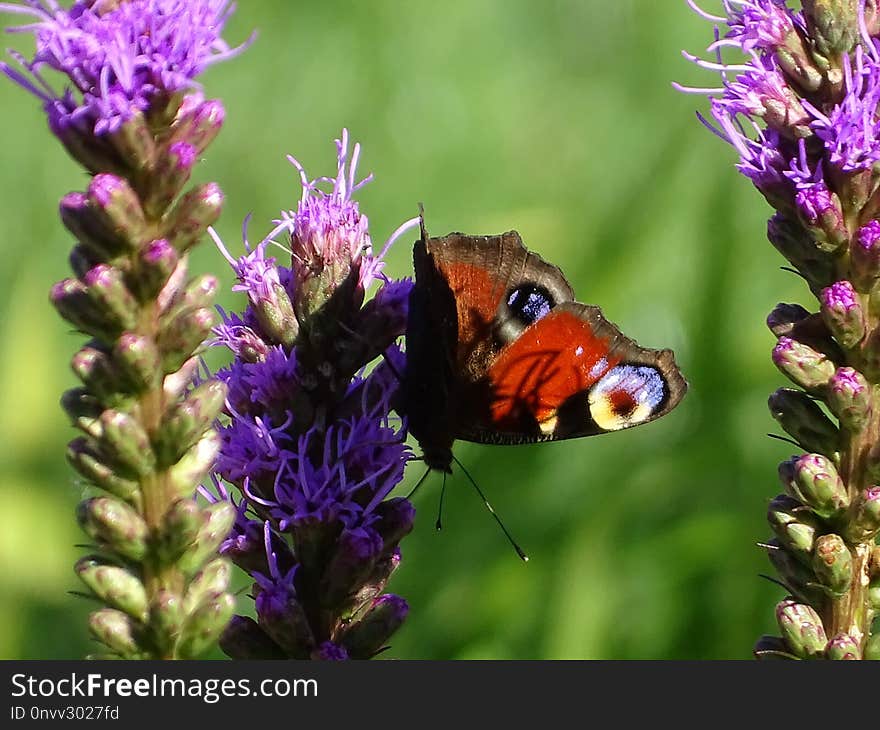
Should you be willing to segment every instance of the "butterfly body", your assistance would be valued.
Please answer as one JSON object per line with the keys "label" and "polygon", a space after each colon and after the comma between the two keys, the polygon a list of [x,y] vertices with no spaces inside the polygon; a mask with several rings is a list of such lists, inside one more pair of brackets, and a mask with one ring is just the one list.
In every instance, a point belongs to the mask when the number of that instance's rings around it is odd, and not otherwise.
{"label": "butterfly body", "polygon": [[428,467],[449,472],[455,439],[490,444],[520,444],[593,435],[645,423],[666,414],[679,403],[687,387],[670,351],[642,348],[604,318],[597,307],[576,302],[572,289],[561,270],[526,249],[515,230],[496,236],[471,236],[455,233],[431,239],[424,230],[414,249],[415,285],[411,293],[406,337],[407,369],[402,388],[409,429],[421,447]]}

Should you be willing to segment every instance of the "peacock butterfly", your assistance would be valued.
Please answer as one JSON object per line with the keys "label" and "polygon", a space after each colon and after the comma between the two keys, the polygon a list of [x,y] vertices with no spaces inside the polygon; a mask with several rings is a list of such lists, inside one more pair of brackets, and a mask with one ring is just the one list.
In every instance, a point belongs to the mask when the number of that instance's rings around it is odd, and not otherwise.
{"label": "peacock butterfly", "polygon": [[599,307],[579,303],[561,270],[525,248],[517,231],[483,237],[453,233],[436,239],[428,236],[422,219],[420,240],[414,244],[415,283],[410,296],[406,339],[407,367],[402,386],[409,431],[418,441],[428,468],[451,473],[452,443],[457,439],[486,444],[520,444],[580,437],[615,431],[653,421],[671,411],[684,397],[688,385],[674,360],[673,351],[643,348],[604,318]]}

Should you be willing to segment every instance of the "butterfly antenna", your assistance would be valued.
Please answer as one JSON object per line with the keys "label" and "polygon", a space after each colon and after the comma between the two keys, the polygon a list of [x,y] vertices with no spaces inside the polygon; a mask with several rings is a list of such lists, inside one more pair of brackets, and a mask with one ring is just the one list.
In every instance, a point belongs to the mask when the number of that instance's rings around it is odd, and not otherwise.
{"label": "butterfly antenna", "polygon": [[442,514],[443,504],[446,488],[447,478],[447,474],[445,471],[443,474],[443,479],[439,503],[437,519],[435,525],[437,531],[442,530]]}
{"label": "butterfly antenna", "polygon": [[529,559],[527,555],[513,538],[496,512],[476,482],[461,462],[453,455],[452,457],[455,462],[461,469],[472,485],[484,503],[485,507],[489,511],[500,527],[517,554],[524,562],[528,562]]}
{"label": "butterfly antenna", "polygon": [[432,470],[429,466],[423,475],[419,479],[416,484],[411,491],[407,494],[406,499],[411,500],[414,495],[419,488],[423,483]]}

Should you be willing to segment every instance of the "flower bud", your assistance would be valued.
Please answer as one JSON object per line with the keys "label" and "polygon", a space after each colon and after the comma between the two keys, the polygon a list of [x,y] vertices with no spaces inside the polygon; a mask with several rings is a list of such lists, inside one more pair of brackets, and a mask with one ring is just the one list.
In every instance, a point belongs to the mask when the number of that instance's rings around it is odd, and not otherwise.
{"label": "flower bud", "polygon": [[866,660],[880,660],[880,632],[873,634],[867,638],[864,651],[863,658]]}
{"label": "flower bud", "polygon": [[210,309],[203,307],[197,309],[186,311],[173,319],[159,334],[158,345],[163,357],[163,369],[165,373],[173,372],[179,369],[204,341],[211,331],[214,321],[214,312]]}
{"label": "flower bud", "polygon": [[168,508],[163,518],[161,528],[157,534],[156,551],[163,563],[170,564],[175,563],[185,551],[191,547],[195,541],[199,530],[207,520],[207,515],[195,500],[190,498],[184,498],[178,500]]}
{"label": "flower bud", "polygon": [[92,265],[101,261],[108,261],[126,250],[128,246],[125,241],[121,241],[106,225],[105,219],[94,211],[86,194],[81,192],[71,192],[64,196],[59,205],[59,213],[62,223],[80,243],[78,247],[82,256],[92,260]]}
{"label": "flower bud", "polygon": [[83,280],[86,287],[86,295],[103,315],[104,326],[115,334],[135,328],[138,323],[140,308],[138,302],[126,287],[121,273],[118,269],[106,264],[98,264],[86,274]]}
{"label": "flower bud", "polygon": [[179,252],[183,253],[189,250],[199,239],[204,233],[206,229],[218,219],[221,211],[224,199],[222,192],[216,183],[208,183],[195,188],[181,198],[169,215],[168,234],[169,243]]}
{"label": "flower bud", "polygon": [[850,367],[842,367],[837,370],[829,383],[827,400],[830,409],[839,419],[842,425],[851,431],[856,432],[864,428],[871,414],[872,408],[872,389],[862,374]]}
{"label": "flower bud", "polygon": [[178,399],[194,385],[199,380],[200,358],[195,356],[186,360],[177,371],[167,374],[163,382],[163,393],[167,401],[173,401]]}
{"label": "flower bud", "polygon": [[140,504],[140,486],[138,482],[118,475],[113,468],[104,463],[102,458],[94,448],[90,446],[87,439],[81,438],[73,440],[68,446],[67,453],[67,460],[79,474],[92,483],[111,494],[124,500],[130,504],[136,505]]}
{"label": "flower bud", "polygon": [[175,493],[182,497],[191,496],[196,485],[202,481],[213,466],[221,445],[220,436],[215,431],[210,430],[193,446],[186,453],[178,462],[168,470],[169,482]]}
{"label": "flower bud", "polygon": [[147,232],[147,222],[138,197],[125,179],[115,175],[102,173],[93,177],[87,193],[89,208],[93,216],[93,225],[105,238],[113,241],[129,250],[135,250],[140,247]]}
{"label": "flower bud", "polygon": [[290,658],[307,659],[314,645],[314,638],[308,620],[301,604],[289,591],[273,586],[273,590],[261,590],[257,595],[255,604],[259,626],[270,638]]}
{"label": "flower bud", "polygon": [[227,390],[225,383],[217,380],[210,380],[195,388],[185,400],[174,405],[165,416],[155,443],[158,462],[161,466],[168,466],[177,462],[183,455],[210,427],[223,408]]}
{"label": "flower bud", "polygon": [[107,409],[100,415],[103,428],[103,437],[101,441],[101,451],[106,453],[113,463],[120,467],[126,475],[134,477],[143,477],[154,471],[156,465],[155,456],[148,436],[142,425],[132,416],[121,411]]}
{"label": "flower bud", "polygon": [[880,486],[873,486],[864,490],[859,494],[854,503],[850,521],[846,529],[846,537],[853,542],[872,542],[880,529]]}
{"label": "flower bud", "polygon": [[768,559],[777,572],[784,584],[798,600],[804,603],[819,605],[828,597],[822,587],[817,585],[814,572],[808,565],[794,557],[788,550],[784,549],[778,539],[773,539],[768,541],[765,546],[768,550]]}
{"label": "flower bud", "polygon": [[185,620],[177,646],[178,655],[183,658],[192,658],[201,654],[215,643],[231,618],[235,607],[234,597],[227,593],[223,593],[207,600],[195,609]]}
{"label": "flower bud", "polygon": [[180,113],[174,123],[172,130],[172,143],[182,141],[192,145],[199,154],[207,147],[220,131],[225,119],[225,110],[220,100],[207,100],[196,106],[182,107]]}
{"label": "flower bud", "polygon": [[382,538],[373,530],[369,528],[344,529],[337,541],[335,551],[326,568],[321,581],[320,589],[324,597],[324,605],[335,607],[356,591],[371,572],[384,546]]}
{"label": "flower bud", "polygon": [[143,559],[147,551],[148,528],[142,517],[128,505],[114,498],[98,497],[85,500],[78,505],[77,518],[83,530],[96,541],[99,547],[107,547],[122,556],[138,562]]}
{"label": "flower bud", "polygon": [[153,135],[143,113],[135,110],[116,130],[107,135],[108,140],[131,170],[143,174],[154,169],[158,155],[158,151]]}
{"label": "flower bud", "polygon": [[769,329],[776,337],[789,336],[792,332],[793,326],[798,323],[811,316],[810,312],[800,305],[794,304],[778,303],[768,316],[766,322]]}
{"label": "flower bud", "polygon": [[164,287],[177,267],[179,260],[178,253],[166,239],[156,239],[138,251],[137,274],[130,283],[133,291],[141,302],[153,301]]}
{"label": "flower bud", "polygon": [[861,659],[861,646],[854,638],[847,634],[843,633],[839,634],[829,641],[825,653],[828,660],[857,660]]}
{"label": "flower bud", "polygon": [[859,291],[870,292],[876,280],[880,274],[880,221],[872,220],[860,229],[850,244],[850,258],[854,281]]}
{"label": "flower bud", "polygon": [[181,557],[178,562],[179,567],[186,572],[193,572],[199,569],[208,558],[216,553],[220,545],[228,536],[235,521],[236,511],[232,503],[221,501],[211,505],[203,511],[205,520],[201,526],[191,547]]}
{"label": "flower bud", "polygon": [[140,393],[158,386],[161,375],[160,366],[161,362],[158,350],[153,340],[147,337],[129,332],[121,334],[113,346],[112,358],[120,373],[130,387],[131,392]]}
{"label": "flower bud", "polygon": [[791,651],[796,655],[802,658],[817,658],[823,655],[827,642],[827,638],[820,618],[813,608],[807,605],[798,603],[790,598],[778,603],[776,609],[776,617],[785,642]]}
{"label": "flower bud", "polygon": [[807,451],[822,453],[831,458],[836,458],[839,450],[840,437],[839,430],[825,414],[816,402],[803,392],[784,388],[776,391],[768,398],[768,405],[771,413],[783,429],[788,434]]}
{"label": "flower bud", "polygon": [[113,402],[118,398],[118,394],[126,389],[125,379],[117,366],[106,352],[88,343],[74,355],[71,361],[71,368],[73,372],[83,383],[88,391],[104,403]]}
{"label": "flower bud", "polygon": [[797,457],[793,457],[779,466],[780,481],[791,496],[809,506],[821,517],[827,519],[838,515],[848,507],[849,499],[846,487],[830,460],[820,454],[807,454]]}
{"label": "flower bud", "polygon": [[819,391],[825,387],[836,369],[834,363],[823,354],[804,344],[787,337],[781,337],[774,348],[772,355],[773,361],[779,369],[785,375],[797,385],[809,391]]}
{"label": "flower bud", "polygon": [[281,659],[287,658],[284,653],[269,637],[251,617],[236,615],[231,620],[222,634],[219,641],[220,647],[226,655],[234,660]]}
{"label": "flower bud", "polygon": [[802,0],[804,14],[809,36],[815,44],[819,53],[827,58],[835,58],[852,51],[859,40],[859,19],[858,0]]}
{"label": "flower bud", "polygon": [[849,590],[852,580],[853,573],[852,556],[841,537],[834,534],[820,536],[816,541],[813,559],[813,568],[819,581],[827,590],[830,596],[839,598]]}
{"label": "flower bud", "polygon": [[89,614],[88,625],[92,637],[106,646],[123,658],[136,658],[139,652],[138,642],[135,637],[138,630],[130,617],[121,611],[109,608],[104,608]]}
{"label": "flower bud", "polygon": [[814,237],[815,244],[821,251],[832,253],[836,251],[849,240],[849,234],[839,197],[820,182],[810,187],[799,190],[796,195],[796,205],[801,220],[805,226]]}
{"label": "flower bud", "polygon": [[857,294],[849,281],[842,280],[822,290],[820,297],[822,308],[822,314],[832,333],[839,343],[846,348],[853,348],[863,339],[865,332],[865,316]]}
{"label": "flower bud", "polygon": [[407,602],[401,597],[391,594],[385,594],[374,601],[371,607],[362,618],[350,626],[343,636],[342,643],[352,658],[357,659],[367,659],[376,654],[403,623],[408,613],[409,609]]}
{"label": "flower bud", "polygon": [[118,609],[141,623],[145,623],[147,619],[147,595],[143,585],[138,578],[123,568],[102,563],[101,559],[93,556],[87,556],[79,560],[75,566],[75,571],[81,580],[98,598],[111,607]]}
{"label": "flower bud", "polygon": [[160,217],[179,194],[190,178],[194,166],[197,160],[198,152],[193,146],[183,140],[170,143],[165,153],[159,159],[156,167],[154,179],[156,183],[145,200],[144,206],[147,213],[154,217]]}
{"label": "flower bud", "polygon": [[50,301],[61,317],[81,331],[106,342],[112,341],[118,332],[117,325],[108,316],[106,312],[99,308],[89,295],[86,286],[78,280],[69,278],[56,283],[50,291]]}
{"label": "flower bud", "polygon": [[232,574],[230,562],[223,558],[216,558],[210,562],[196,574],[190,583],[183,600],[183,609],[186,614],[192,613],[206,598],[224,593],[228,589]]}
{"label": "flower bud", "polygon": [[770,502],[768,513],[768,520],[783,547],[804,563],[809,563],[811,559],[816,533],[819,528],[819,523],[802,503],[786,495],[780,495]]}
{"label": "flower bud", "polygon": [[833,257],[817,248],[813,242],[811,234],[806,231],[800,223],[777,212],[768,222],[767,235],[769,240],[778,251],[806,277],[814,291],[830,284],[834,279],[834,264]]}
{"label": "flower bud", "polygon": [[182,630],[184,617],[181,598],[170,590],[160,589],[154,594],[150,608],[150,616],[149,623],[153,641],[158,642],[158,648],[160,652],[168,653],[172,651]]}
{"label": "flower bud", "polygon": [[374,513],[380,518],[373,526],[382,538],[384,542],[383,552],[387,552],[395,546],[412,530],[416,512],[414,507],[406,498],[398,497],[385,500],[378,505]]}

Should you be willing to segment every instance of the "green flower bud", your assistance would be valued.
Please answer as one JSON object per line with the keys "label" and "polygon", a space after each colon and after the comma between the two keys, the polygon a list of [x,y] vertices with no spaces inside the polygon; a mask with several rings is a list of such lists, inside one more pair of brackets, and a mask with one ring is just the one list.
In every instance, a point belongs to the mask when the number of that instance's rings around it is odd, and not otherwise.
{"label": "green flower bud", "polygon": [[117,366],[106,352],[91,344],[87,344],[74,355],[71,361],[71,368],[73,372],[83,383],[89,391],[105,404],[115,401],[119,396],[120,391],[125,391],[125,379]]}
{"label": "green flower bud", "polygon": [[840,344],[846,348],[855,347],[863,338],[865,334],[865,316],[858,295],[849,281],[843,279],[822,290],[820,297],[822,308],[822,314],[831,332]]}
{"label": "green flower bud", "polygon": [[199,348],[210,333],[215,320],[213,310],[204,307],[183,312],[168,323],[159,334],[158,345],[163,357],[163,372],[170,373],[178,370],[194,353]]}
{"label": "green flower bud", "polygon": [[167,564],[176,563],[182,554],[193,545],[202,526],[207,522],[208,514],[198,505],[194,499],[185,498],[177,501],[169,508],[164,517],[162,528],[159,533],[156,550],[162,561]]}
{"label": "green flower bud", "polygon": [[330,607],[337,606],[357,591],[372,572],[376,562],[380,556],[384,546],[383,538],[371,531],[344,529],[337,541],[333,554],[329,561],[321,581],[320,590],[324,597],[324,605]]}
{"label": "green flower bud", "polygon": [[121,499],[133,505],[138,505],[140,501],[140,486],[138,482],[121,476],[111,467],[104,463],[103,458],[86,438],[78,438],[68,444],[67,455],[68,461],[79,474],[96,486]]}
{"label": "green flower bud", "polygon": [[107,135],[108,141],[119,153],[121,157],[132,170],[142,174],[152,171],[155,167],[158,157],[158,150],[148,122],[142,112],[136,111],[129,116],[124,123],[113,132]]}
{"label": "green flower bud", "polygon": [[172,651],[179,638],[182,629],[184,618],[181,598],[170,591],[163,589],[155,593],[150,609],[150,626],[153,639],[160,652],[167,654]]}
{"label": "green flower bud", "polygon": [[112,327],[113,333],[119,333],[137,326],[140,308],[136,299],[128,290],[124,282],[122,274],[119,270],[107,264],[98,264],[86,274],[83,281],[86,286],[86,294],[98,310],[102,312],[108,327]]}
{"label": "green flower bud", "polygon": [[223,541],[228,537],[234,523],[236,515],[236,510],[230,502],[221,501],[213,504],[205,510],[204,514],[207,518],[200,528],[190,549],[182,555],[178,562],[179,567],[186,572],[193,572],[199,569],[208,558],[215,554]]}
{"label": "green flower bud", "polygon": [[813,608],[808,605],[801,604],[791,599],[785,599],[776,606],[776,618],[786,644],[795,655],[802,658],[818,658],[823,655],[827,642],[825,631],[820,618]]}
{"label": "green flower bud", "polygon": [[197,243],[208,227],[216,222],[219,217],[224,199],[223,193],[215,183],[208,183],[195,188],[181,198],[168,217],[167,233],[169,242],[179,253],[184,253]]}
{"label": "green flower bud", "polygon": [[186,497],[191,496],[197,484],[201,483],[214,464],[216,458],[221,446],[219,434],[212,430],[206,433],[178,462],[168,470],[169,483],[180,497]]}
{"label": "green flower bud", "polygon": [[880,633],[876,633],[868,637],[865,646],[863,657],[866,660],[880,660]]}
{"label": "green flower bud", "polygon": [[230,621],[220,638],[219,644],[222,650],[231,658],[235,660],[271,659],[275,660],[287,658],[285,654],[251,617],[235,615]]}
{"label": "green flower bud", "polygon": [[147,222],[138,196],[124,178],[110,174],[103,173],[93,176],[87,194],[89,209],[94,221],[89,225],[102,232],[102,236],[107,240],[111,240],[131,251],[138,249],[146,236]]}
{"label": "green flower bud", "polygon": [[853,505],[852,516],[847,527],[846,537],[853,542],[862,543],[873,541],[880,530],[880,487],[872,486],[860,493]]}
{"label": "green flower bud", "polygon": [[315,644],[313,634],[305,613],[301,605],[293,596],[289,596],[288,600],[283,604],[280,599],[269,602],[265,602],[258,614],[259,626],[265,633],[285,654],[288,658],[301,659],[309,658],[310,653]]}
{"label": "green flower bud", "polygon": [[85,500],[78,505],[77,517],[82,529],[102,547],[108,547],[120,555],[138,562],[143,559],[147,551],[148,528],[142,517],[130,506],[114,498],[106,497],[98,497]]}
{"label": "green flower bud", "polygon": [[120,567],[103,563],[99,557],[88,556],[79,560],[75,566],[76,573],[86,586],[100,599],[111,607],[116,608],[142,623],[146,622],[148,613],[146,591],[140,580],[131,573]]}
{"label": "green flower bud", "polygon": [[[777,212],[768,222],[767,235],[769,240],[777,250],[803,274],[809,282],[812,290],[816,292],[833,281],[834,273],[834,258],[816,247],[812,234],[806,231],[800,222],[791,219]],[[770,191],[764,187],[761,191],[775,208],[791,207],[791,191],[784,187],[777,191]]]}
{"label": "green flower bud", "polygon": [[220,101],[208,100],[196,106],[189,105],[182,107],[173,124],[171,142],[184,141],[195,147],[198,152],[203,151],[217,135],[222,127],[225,117],[225,111]]}
{"label": "green flower bud", "polygon": [[137,658],[140,652],[136,635],[139,629],[128,615],[120,611],[108,607],[94,612],[89,615],[88,624],[91,635],[121,657],[126,658]]}
{"label": "green flower bud", "polygon": [[95,211],[86,194],[79,192],[71,192],[63,197],[59,206],[59,212],[62,223],[80,243],[74,248],[77,252],[75,259],[77,263],[71,267],[80,275],[101,261],[108,261],[127,250],[126,241],[120,241],[113,231],[107,228],[104,217]]}
{"label": "green flower bud", "polygon": [[803,562],[809,563],[811,559],[816,533],[819,528],[819,523],[802,503],[786,495],[780,495],[770,502],[768,513],[768,520],[783,547]]}
{"label": "green flower bud", "polygon": [[823,454],[834,460],[838,457],[840,438],[839,430],[812,399],[803,392],[782,388],[772,394],[768,400],[768,405],[771,413],[783,429],[787,433],[806,450]]}
{"label": "green flower bud", "polygon": [[81,331],[105,342],[111,342],[118,333],[117,327],[89,296],[85,285],[80,281],[73,279],[66,279],[55,284],[50,291],[50,300],[61,317]]}
{"label": "green flower bud", "polygon": [[773,361],[779,369],[785,375],[797,385],[809,391],[819,391],[825,388],[837,368],[825,355],[800,342],[787,337],[780,337],[773,351]]}
{"label": "green flower bud", "polygon": [[816,577],[811,568],[796,558],[789,552],[782,547],[778,540],[774,539],[767,543],[769,560],[778,573],[782,581],[800,602],[816,605],[820,605],[828,598],[825,592],[816,582]]}
{"label": "green flower bud", "polygon": [[189,390],[199,374],[200,364],[200,358],[196,356],[187,359],[177,371],[167,374],[163,382],[163,392],[167,401],[170,402],[180,399],[181,396]]}
{"label": "green flower bud", "polygon": [[847,367],[841,367],[836,371],[829,384],[828,393],[828,406],[845,427],[854,432],[863,429],[869,418],[872,410],[872,390],[864,376],[853,368]]}
{"label": "green flower bud", "polygon": [[853,50],[859,39],[858,0],[803,0],[802,3],[809,36],[814,42],[819,53],[828,58],[833,58]]}
{"label": "green flower bud", "polygon": [[251,304],[262,331],[267,336],[274,342],[287,346],[293,345],[298,335],[299,329],[299,323],[295,314],[293,305],[284,287],[278,282],[274,282],[268,289],[266,297],[262,298],[251,297]]}
{"label": "green flower bud", "polygon": [[805,454],[781,463],[779,469],[780,480],[789,495],[809,506],[822,518],[827,519],[838,515],[848,507],[849,499],[847,489],[831,461],[820,454]]}
{"label": "green flower bud", "polygon": [[224,593],[228,589],[232,574],[231,564],[225,558],[216,558],[210,562],[196,574],[190,583],[183,600],[183,612],[188,615],[193,612],[206,598]]}
{"label": "green flower bud", "polygon": [[156,464],[148,436],[139,422],[129,414],[108,408],[102,413],[101,420],[104,434],[101,443],[101,450],[129,476],[143,477],[153,472]]}
{"label": "green flower bud", "polygon": [[176,463],[181,457],[205,432],[209,428],[220,413],[224,405],[227,389],[223,381],[211,380],[202,384],[192,391],[186,400],[172,407],[166,416],[157,438],[155,446],[159,464],[164,467]]}
{"label": "green flower bud", "polygon": [[160,356],[155,344],[150,338],[132,333],[124,333],[115,342],[112,355],[112,359],[121,375],[129,386],[128,390],[134,393],[141,393],[158,386],[160,377]]}
{"label": "green flower bud", "polygon": [[826,648],[826,657],[831,660],[857,660],[861,659],[861,647],[858,641],[847,634],[842,633],[830,640]]}
{"label": "green flower bud", "polygon": [[191,658],[199,655],[214,644],[221,634],[231,618],[234,610],[234,598],[229,594],[225,593],[208,600],[200,605],[185,621],[177,647],[178,655],[183,658]]}
{"label": "green flower bud", "polygon": [[813,559],[813,566],[817,579],[827,590],[831,596],[839,598],[848,591],[852,583],[853,571],[852,556],[844,541],[839,535],[829,534],[820,537],[816,540]]}
{"label": "green flower bud", "polygon": [[156,183],[145,198],[144,206],[146,211],[153,217],[160,217],[179,194],[190,178],[193,167],[197,160],[198,151],[190,144],[184,141],[176,141],[166,146],[165,151],[158,159],[153,179]]}
{"label": "green flower bud", "polygon": [[157,239],[140,249],[138,253],[136,273],[131,279],[129,283],[141,302],[153,301],[159,293],[165,286],[178,266],[179,255],[172,245],[165,239]]}

